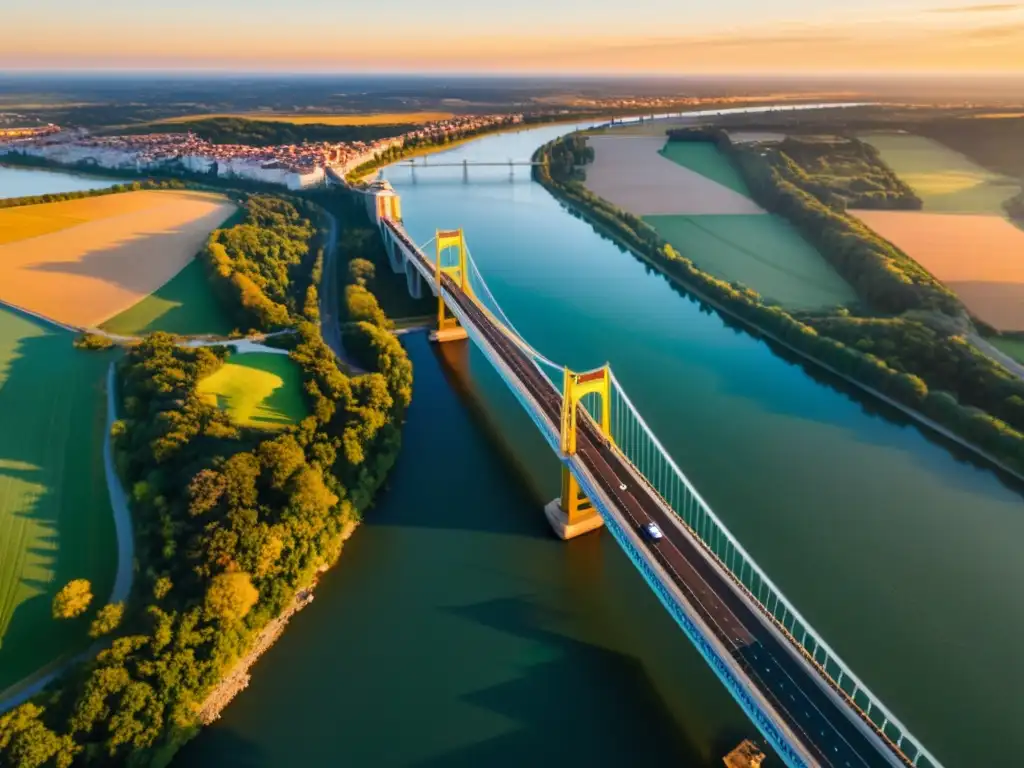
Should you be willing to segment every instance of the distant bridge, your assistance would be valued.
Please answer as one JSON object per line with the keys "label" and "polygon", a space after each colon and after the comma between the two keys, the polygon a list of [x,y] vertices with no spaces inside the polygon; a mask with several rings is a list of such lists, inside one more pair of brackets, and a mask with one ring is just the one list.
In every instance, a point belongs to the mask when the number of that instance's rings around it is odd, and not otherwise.
{"label": "distant bridge", "polygon": [[397,162],[393,166],[400,166],[418,168],[459,167],[467,168],[471,167],[492,166],[496,167],[539,166],[542,162],[530,160],[516,160],[510,159],[506,162],[490,161],[472,161],[468,160],[456,161],[428,162],[426,156],[419,161],[413,159]]}
{"label": "distant bridge", "polygon": [[428,162],[425,156],[419,161],[412,159],[395,163],[393,167],[402,167],[409,168],[414,180],[418,171],[439,168],[461,167],[463,171],[462,175],[463,181],[469,182],[469,168],[474,167],[501,167],[509,169],[508,177],[510,181],[514,180],[516,167],[530,167],[542,165],[541,163],[533,160],[518,160],[510,159],[506,162],[486,161],[472,161],[468,160],[452,161]]}

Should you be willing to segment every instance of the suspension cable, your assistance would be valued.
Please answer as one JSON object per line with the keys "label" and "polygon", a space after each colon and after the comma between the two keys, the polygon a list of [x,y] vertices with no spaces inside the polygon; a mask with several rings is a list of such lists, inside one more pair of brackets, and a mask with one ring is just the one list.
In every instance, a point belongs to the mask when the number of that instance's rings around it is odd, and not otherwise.
{"label": "suspension cable", "polygon": [[523,335],[510,320],[498,301],[494,296],[467,247],[467,260],[473,273],[483,288],[484,292],[500,315],[500,319],[491,312],[488,307],[481,304],[482,308],[489,314],[499,327],[505,326],[506,335],[538,362],[558,371],[563,370],[563,366],[551,360],[542,354],[526,341]]}

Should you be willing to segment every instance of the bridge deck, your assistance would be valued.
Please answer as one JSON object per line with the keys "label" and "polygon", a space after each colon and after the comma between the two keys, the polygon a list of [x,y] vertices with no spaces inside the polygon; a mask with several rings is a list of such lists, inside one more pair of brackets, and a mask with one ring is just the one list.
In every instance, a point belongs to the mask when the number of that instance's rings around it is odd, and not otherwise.
{"label": "bridge deck", "polygon": [[[581,418],[577,457],[610,502],[621,525],[634,531],[650,521],[657,524],[666,537],[657,543],[641,537],[641,545],[659,563],[728,654],[819,765],[851,768],[905,764],[905,758],[888,748],[851,709],[826,690],[827,683],[815,668],[801,661],[785,638],[761,618],[759,606],[744,598],[731,581],[731,576],[707,555],[702,545],[619,453],[611,447],[588,418]],[[499,355],[540,409],[554,435],[559,431],[562,395],[535,365],[447,275],[442,276],[442,288]],[[400,228],[388,222],[390,230],[413,251],[422,275],[433,280],[433,268]]]}

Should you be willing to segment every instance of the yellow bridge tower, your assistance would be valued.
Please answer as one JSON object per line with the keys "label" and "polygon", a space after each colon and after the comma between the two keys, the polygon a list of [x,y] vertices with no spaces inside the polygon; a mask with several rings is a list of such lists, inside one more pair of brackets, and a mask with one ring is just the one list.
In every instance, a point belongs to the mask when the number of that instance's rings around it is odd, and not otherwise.
{"label": "yellow bridge tower", "polygon": [[[448,274],[467,296],[472,296],[472,290],[469,282],[464,235],[462,229],[456,230],[437,230],[435,238],[436,246],[436,266],[435,277],[438,288],[438,319],[437,330],[430,333],[430,341],[443,342],[466,339],[468,333],[459,323],[457,318],[448,311],[441,293],[442,275]],[[442,260],[446,251],[453,248],[457,251],[457,263],[444,266]]]}
{"label": "yellow bridge tower", "polygon": [[[577,434],[582,398],[589,394],[597,394],[600,398],[600,416],[597,425],[604,437],[611,440],[610,426],[611,418],[611,381],[609,367],[605,366],[581,374],[564,369],[563,403],[561,416],[560,443],[561,452],[568,458],[577,452]],[[591,502],[582,492],[576,479],[569,470],[567,465],[563,465],[561,496],[545,505],[545,514],[556,533],[563,539],[570,539],[601,527],[604,521]]]}

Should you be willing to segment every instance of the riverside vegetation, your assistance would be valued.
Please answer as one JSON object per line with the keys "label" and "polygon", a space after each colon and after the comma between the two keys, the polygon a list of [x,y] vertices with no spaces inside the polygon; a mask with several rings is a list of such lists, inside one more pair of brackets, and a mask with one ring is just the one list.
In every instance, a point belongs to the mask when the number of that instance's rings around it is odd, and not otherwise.
{"label": "riverside vegetation", "polygon": [[[753,328],[764,331],[795,350],[929,418],[1020,475],[1024,469],[1024,384],[1001,366],[970,348],[961,335],[969,324],[959,300],[914,261],[845,213],[845,200],[830,190],[816,189],[828,203],[800,185],[807,182],[796,171],[796,163],[781,150],[733,145],[722,131],[689,131],[671,137],[680,140],[715,140],[733,160],[760,205],[789,219],[854,288],[867,311],[877,315],[859,318],[842,308],[827,316],[797,315],[765,302],[758,293],[738,283],[729,284],[701,270],[661,238],[648,223],[593,194],[580,183],[580,168],[569,169],[563,158],[571,155],[578,164],[587,159],[580,149],[582,137],[572,134],[544,145],[536,153],[535,179],[606,233],[707,301]],[[908,203],[886,196],[885,202],[898,206]]]}
{"label": "riverside vegetation", "polygon": [[[163,766],[199,728],[202,705],[269,628],[338,556],[345,535],[366,511],[397,456],[402,418],[411,398],[412,366],[381,312],[357,323],[351,337],[368,374],[348,376],[321,337],[316,307],[323,253],[316,245],[315,207],[306,202],[305,214],[286,200],[251,197],[246,202],[247,218],[235,235],[213,233],[208,248],[214,278],[232,287],[221,294],[234,300],[236,310],[261,322],[295,327],[290,358],[301,370],[308,417],[280,432],[241,427],[197,392],[199,382],[221,367],[229,354],[222,348],[183,348],[169,334],[154,333],[129,349],[118,365],[120,417],[113,430],[118,471],[129,491],[137,545],[138,574],[121,622],[100,622],[116,630],[93,660],[73,668],[53,687],[0,717],[0,767],[7,768],[83,765]],[[296,245],[303,235],[315,243],[305,251]],[[352,297],[372,305],[359,285]],[[287,233],[285,244],[269,228]]]}

